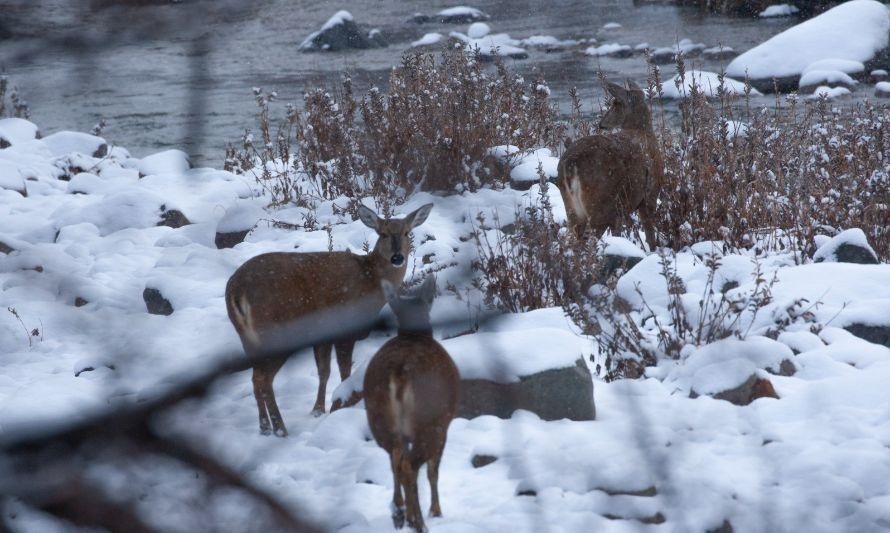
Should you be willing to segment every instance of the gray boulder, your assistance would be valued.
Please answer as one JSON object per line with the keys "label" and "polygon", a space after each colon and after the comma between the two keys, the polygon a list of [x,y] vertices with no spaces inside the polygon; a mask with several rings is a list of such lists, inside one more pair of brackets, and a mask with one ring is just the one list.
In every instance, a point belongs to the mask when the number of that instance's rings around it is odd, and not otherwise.
{"label": "gray boulder", "polygon": [[869,342],[890,348],[890,325],[869,325],[857,323],[844,327],[845,330],[858,337]]}
{"label": "gray boulder", "polygon": [[843,231],[834,237],[823,242],[817,242],[818,247],[813,256],[814,263],[827,262],[852,263],[859,264],[879,264],[877,254],[869,244],[865,233],[860,229],[854,228]]}
{"label": "gray boulder", "polygon": [[304,52],[327,51],[333,52],[349,49],[367,49],[388,46],[386,41],[379,30],[368,32],[363,31],[355,22],[351,14],[347,11],[339,11],[326,22],[319,31],[313,33],[300,45],[299,49]]}
{"label": "gray boulder", "polygon": [[174,310],[172,304],[164,297],[159,289],[146,287],[143,292],[143,297],[148,313],[159,315],[171,315]]}
{"label": "gray boulder", "polygon": [[461,380],[460,402],[457,417],[472,418],[482,415],[491,415],[508,419],[516,409],[523,409],[533,412],[544,420],[556,420],[566,418],[572,420],[595,420],[595,407],[591,374],[583,360],[579,359],[574,367],[553,369],[522,377],[518,383],[499,383],[483,379]]}

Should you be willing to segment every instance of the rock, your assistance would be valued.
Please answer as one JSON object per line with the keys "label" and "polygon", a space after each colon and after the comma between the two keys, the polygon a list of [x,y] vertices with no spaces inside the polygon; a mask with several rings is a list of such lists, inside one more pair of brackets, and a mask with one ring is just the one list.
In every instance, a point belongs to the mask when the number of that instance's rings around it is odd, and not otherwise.
{"label": "rock", "polygon": [[566,418],[572,420],[595,420],[595,408],[591,375],[584,361],[579,359],[574,367],[553,369],[522,377],[519,383],[499,383],[483,379],[461,379],[460,401],[457,416],[467,418],[485,415],[492,415],[508,419],[516,409],[523,409],[533,412],[544,420],[556,420]]}
{"label": "rock", "polygon": [[218,248],[230,248],[242,242],[249,233],[256,225],[259,220],[265,215],[265,211],[258,204],[248,201],[240,201],[229,207],[217,225],[215,243]]}
{"label": "rock", "polygon": [[890,325],[878,325],[852,324],[844,327],[845,330],[858,337],[869,342],[890,348]]}
{"label": "rock", "polygon": [[25,142],[40,138],[38,127],[33,123],[27,120],[20,118],[2,118],[0,121],[0,149],[4,149],[16,144]]}
{"label": "rock", "polygon": [[148,313],[159,315],[171,315],[174,310],[171,303],[166,299],[158,289],[146,287],[143,292],[143,299],[145,302]]}
{"label": "rock", "polygon": [[27,189],[25,181],[19,171],[19,167],[12,162],[0,159],[0,189],[10,190],[17,192],[27,198]]}
{"label": "rock", "polygon": [[300,44],[299,49],[304,52],[325,51],[339,51],[349,49],[368,49],[386,45],[381,36],[370,37],[367,33],[363,32],[355,22],[351,13],[342,9],[334,14],[322,27],[319,31],[313,33]]}
{"label": "rock", "polygon": [[888,33],[890,29],[890,13],[882,3],[875,0],[859,0],[841,4],[811,19],[796,25],[738,56],[726,67],[726,75],[733,77],[743,77],[747,74],[752,85],[763,92],[774,92],[774,85],[781,93],[795,90],[795,77],[800,76],[809,65],[819,60],[838,59],[864,63],[866,68],[880,68],[890,60],[888,46]]}
{"label": "rock", "polygon": [[803,73],[799,81],[799,88],[798,92],[802,94],[813,94],[818,87],[823,86],[852,88],[858,83],[849,75],[841,71],[833,70],[818,70],[809,70]]}
{"label": "rock", "polygon": [[481,455],[477,454],[471,459],[471,463],[474,468],[480,468],[486,466],[495,462],[498,458],[494,456],[490,455]]}
{"label": "rock", "polygon": [[175,209],[171,210],[167,210],[165,205],[162,205],[160,219],[156,226],[167,226],[173,228],[179,228],[191,224],[188,218],[180,211]]}
{"label": "rock", "polygon": [[75,307],[82,307],[88,304],[88,300],[84,299],[85,298],[79,296],[75,298],[74,303]]}
{"label": "rock", "polygon": [[[769,380],[760,377],[755,374],[753,374],[740,385],[732,389],[720,392],[712,395],[715,399],[721,399],[740,406],[748,405],[755,400],[761,398],[773,398],[778,399],[779,397]],[[698,393],[693,390],[689,393],[691,398],[698,397]]]}
{"label": "rock", "polygon": [[875,84],[875,96],[879,98],[890,98],[890,82],[886,81],[882,81]]}
{"label": "rock", "polygon": [[813,255],[814,263],[825,262],[831,262],[865,264],[880,264],[877,255],[867,241],[866,234],[860,229],[854,228],[843,231],[820,246]]}
{"label": "rock", "polygon": [[712,48],[707,48],[702,51],[702,55],[704,59],[715,61],[726,61],[735,58],[740,54],[730,47],[710,47]]}
{"label": "rock", "polygon": [[46,136],[43,140],[55,158],[65,156],[74,153],[78,153],[97,158],[101,158],[106,156],[108,152],[108,146],[104,138],[80,132],[68,131],[62,131]]}
{"label": "rock", "polygon": [[593,56],[606,56],[620,58],[625,58],[633,56],[634,51],[632,47],[627,45],[623,45],[616,43],[608,43],[598,46],[589,47],[585,50],[585,54]]}
{"label": "rock", "polygon": [[465,24],[480,21],[489,20],[490,16],[476,8],[461,6],[457,6],[439,11],[433,19],[445,24]]}
{"label": "rock", "polygon": [[669,47],[662,47],[652,51],[650,55],[652,62],[657,65],[664,65],[673,63],[675,61],[676,53],[674,49]]}
{"label": "rock", "polygon": [[732,524],[728,520],[724,520],[720,526],[716,528],[707,530],[707,533],[735,533]]}
{"label": "rock", "polygon": [[479,39],[491,33],[491,29],[489,25],[485,23],[481,22],[477,22],[470,25],[467,31],[467,36],[472,39]]}
{"label": "rock", "polygon": [[158,174],[181,174],[192,168],[190,160],[187,154],[181,150],[171,149],[146,156],[139,161],[137,166],[140,177]]}
{"label": "rock", "polygon": [[7,244],[1,241],[0,242],[0,253],[5,254],[9,254],[14,251],[16,250]]}
{"label": "rock", "polygon": [[217,232],[215,238],[215,244],[218,249],[231,248],[244,241],[244,240],[251,230],[242,230],[244,231],[239,231],[224,233]]}
{"label": "rock", "polygon": [[596,279],[602,282],[614,275],[628,271],[645,258],[645,252],[639,248],[629,240],[621,237],[609,236],[601,239],[604,245],[597,272]]}
{"label": "rock", "polygon": [[888,75],[888,71],[883,69],[876,69],[870,72],[870,81],[874,83],[878,83],[890,80],[890,75]]}

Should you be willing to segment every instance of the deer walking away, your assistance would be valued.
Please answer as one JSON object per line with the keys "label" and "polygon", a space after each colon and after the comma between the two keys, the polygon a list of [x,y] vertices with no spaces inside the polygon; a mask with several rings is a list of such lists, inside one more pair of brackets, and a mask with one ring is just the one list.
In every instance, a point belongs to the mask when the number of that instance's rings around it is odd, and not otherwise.
{"label": "deer walking away", "polygon": [[[358,213],[362,223],[377,232],[378,238],[372,251],[365,256],[348,252],[277,252],[261,254],[249,260],[236,270],[227,283],[225,300],[229,317],[239,335],[247,357],[279,356],[259,362],[254,366],[252,379],[261,433],[286,437],[287,431],[275,399],[273,380],[294,346],[281,340],[306,331],[328,331],[339,322],[349,328],[349,321],[371,323],[386,302],[380,285],[383,280],[398,286],[405,276],[410,248],[410,231],[426,221],[433,204],[426,204],[401,219],[381,218],[369,208],[361,206]],[[351,333],[313,346],[319,381],[313,412],[316,416],[324,413],[326,388],[330,373],[332,348],[336,348],[337,362],[342,380],[350,375],[355,342],[366,335]]]}
{"label": "deer walking away", "polygon": [[425,463],[431,490],[430,516],[437,517],[442,515],[438,492],[438,471],[446,440],[448,427],[457,412],[460,381],[457,367],[445,349],[433,338],[429,315],[436,289],[435,277],[428,276],[416,297],[399,297],[393,285],[383,281],[387,299],[399,322],[398,335],[384,344],[374,356],[367,367],[363,386],[368,422],[375,440],[389,455],[393,477],[394,492],[392,506],[393,525],[399,530],[406,523],[417,532],[426,531],[418,496],[418,470]]}

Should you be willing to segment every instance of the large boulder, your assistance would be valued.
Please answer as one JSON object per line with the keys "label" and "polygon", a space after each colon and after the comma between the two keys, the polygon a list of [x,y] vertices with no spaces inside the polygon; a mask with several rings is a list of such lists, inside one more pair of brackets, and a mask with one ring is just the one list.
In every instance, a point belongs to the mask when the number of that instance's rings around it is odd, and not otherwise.
{"label": "large boulder", "polygon": [[789,92],[797,89],[800,77],[807,67],[818,61],[829,59],[863,62],[867,69],[878,68],[890,62],[890,37],[890,10],[877,0],[851,0],[791,28],[738,56],[726,68],[727,76],[742,79],[747,75],[752,85],[763,92],[772,92],[777,85],[779,92]]}
{"label": "large boulder", "polygon": [[579,359],[573,367],[552,369],[521,377],[519,383],[501,383],[485,379],[462,379],[458,412],[458,417],[471,418],[483,415],[491,415],[508,419],[516,409],[523,409],[533,412],[543,420],[569,419],[574,420],[594,420],[596,414],[593,393],[593,384],[590,371],[583,360]]}
{"label": "large boulder", "polygon": [[824,262],[831,262],[865,264],[878,264],[879,260],[875,251],[868,243],[865,233],[861,229],[853,228],[844,231],[830,239],[823,241],[813,255],[813,261],[817,263]]}
{"label": "large boulder", "polygon": [[366,49],[386,46],[386,43],[378,29],[367,33],[359,28],[350,12],[343,10],[336,13],[317,31],[308,36],[301,44],[298,49],[304,52],[323,51],[339,51],[347,49]]}
{"label": "large boulder", "polygon": [[[547,312],[527,313],[522,318],[532,323],[538,319],[542,328],[525,323],[521,329],[471,334],[441,341],[455,362],[461,375],[461,389],[458,416],[469,418],[486,414],[507,418],[517,409],[529,410],[545,420],[568,418],[574,420],[592,420],[595,416],[592,377],[582,357],[589,341],[563,328],[546,327]],[[332,410],[356,404],[363,397],[361,392],[366,363],[356,368],[352,375],[334,391]],[[540,350],[540,339],[547,339],[547,350]],[[566,321],[561,312],[557,318]]]}

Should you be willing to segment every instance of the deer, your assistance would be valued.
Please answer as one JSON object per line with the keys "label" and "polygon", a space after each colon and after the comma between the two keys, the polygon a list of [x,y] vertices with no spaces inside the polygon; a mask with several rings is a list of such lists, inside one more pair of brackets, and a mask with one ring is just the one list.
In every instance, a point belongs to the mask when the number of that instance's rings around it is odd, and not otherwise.
{"label": "deer", "polygon": [[438,492],[438,471],[446,440],[448,427],[457,412],[460,381],[458,369],[448,353],[433,337],[430,321],[430,311],[436,292],[436,278],[431,275],[426,278],[417,295],[410,297],[400,297],[388,281],[383,282],[383,290],[399,324],[397,336],[386,342],[368,363],[363,383],[366,414],[372,434],[378,445],[389,454],[393,480],[392,520],[396,529],[401,529],[406,523],[417,532],[426,531],[418,497],[418,471],[426,463],[431,492],[430,517],[442,516]]}
{"label": "deer", "polygon": [[[381,218],[372,210],[364,206],[358,207],[358,217],[364,225],[376,231],[378,237],[374,248],[365,256],[349,251],[309,252],[270,252],[253,257],[240,266],[228,280],[225,293],[227,312],[248,357],[258,360],[252,371],[253,390],[258,409],[260,433],[286,437],[287,431],[276,401],[273,386],[275,376],[298,344],[290,340],[301,333],[308,336],[350,327],[355,324],[372,324],[386,302],[381,286],[382,281],[401,285],[407,269],[407,257],[411,248],[410,232],[426,220],[434,204],[426,204],[401,219]],[[335,348],[341,381],[350,376],[355,342],[368,335],[366,331],[353,332],[349,334],[335,335],[313,345],[318,377],[317,397],[312,410],[313,416],[321,416],[325,411],[326,388],[331,368],[331,351]]]}
{"label": "deer", "polygon": [[[653,251],[656,245],[654,225],[654,217],[658,196],[662,187],[664,167],[663,160],[651,122],[651,117],[643,91],[631,80],[626,88],[611,82],[606,82],[606,89],[611,97],[611,104],[598,126],[607,132],[580,138],[568,145],[558,164],[557,171],[557,183],[566,208],[569,227],[579,239],[589,230],[600,236],[608,227],[614,232],[622,227],[632,212],[638,211],[649,247]],[[617,127],[619,132],[610,132]]]}

